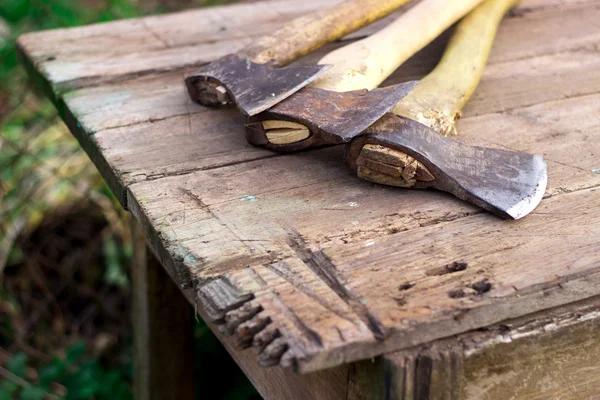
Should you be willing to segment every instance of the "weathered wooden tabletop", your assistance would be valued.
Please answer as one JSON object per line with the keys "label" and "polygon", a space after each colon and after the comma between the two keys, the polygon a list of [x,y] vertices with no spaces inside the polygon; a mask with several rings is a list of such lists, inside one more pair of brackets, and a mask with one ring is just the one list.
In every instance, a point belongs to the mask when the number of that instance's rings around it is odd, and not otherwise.
{"label": "weathered wooden tabletop", "polygon": [[[482,82],[459,123],[460,139],[467,143],[544,154],[549,166],[549,185],[543,202],[531,215],[517,222],[499,219],[443,193],[389,188],[358,180],[342,161],[342,148],[329,148],[285,156],[249,146],[244,139],[243,119],[235,109],[213,110],[190,103],[182,82],[185,72],[232,51],[298,15],[331,4],[335,0],[304,0],[235,5],[70,29],[27,34],[18,41],[30,74],[47,90],[70,128],[121,202],[136,217],[152,246],[176,281],[189,290],[203,315],[236,331],[240,342],[262,347],[261,362],[296,367],[302,372],[319,370],[423,343],[600,294],[600,0],[525,0],[503,23]],[[389,83],[421,77],[435,65],[444,43],[443,37],[415,57],[390,79]],[[348,41],[381,27],[380,23],[347,39]],[[312,62],[336,43],[304,61]]]}

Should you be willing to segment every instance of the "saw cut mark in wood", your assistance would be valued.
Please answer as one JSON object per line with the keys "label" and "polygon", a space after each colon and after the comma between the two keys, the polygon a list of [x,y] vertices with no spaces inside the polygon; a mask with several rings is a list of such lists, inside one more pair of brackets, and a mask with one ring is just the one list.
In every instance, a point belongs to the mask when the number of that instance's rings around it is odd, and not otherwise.
{"label": "saw cut mark in wood", "polygon": [[[354,341],[374,341],[373,334],[361,317],[328,286],[301,260],[292,258],[271,265],[253,267],[237,271],[227,277],[238,290],[254,293],[253,299],[240,308],[228,312],[226,319],[230,331],[236,331],[240,342],[245,343],[255,342],[260,345],[262,352],[259,358],[264,365],[296,366],[299,360],[321,352],[324,348]],[[291,309],[287,304],[296,304]],[[301,342],[295,339],[303,336]],[[264,329],[265,333],[258,336]]]}

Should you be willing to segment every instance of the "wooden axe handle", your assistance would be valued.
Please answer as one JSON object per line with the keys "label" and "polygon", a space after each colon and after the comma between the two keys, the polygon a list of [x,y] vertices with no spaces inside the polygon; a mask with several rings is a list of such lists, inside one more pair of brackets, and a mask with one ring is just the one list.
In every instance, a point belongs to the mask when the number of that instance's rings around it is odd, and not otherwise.
{"label": "wooden axe handle", "polygon": [[393,110],[395,114],[416,120],[445,136],[455,135],[455,121],[460,117],[462,109],[472,95],[479,83],[489,56],[499,25],[504,15],[513,7],[518,4],[521,0],[487,0],[475,9],[458,24],[437,67],[418,84]]}
{"label": "wooden axe handle", "polygon": [[[395,70],[418,51],[429,43],[450,26],[484,0],[422,0],[387,27],[367,38],[333,51],[320,60],[319,64],[333,64],[332,68],[308,87],[310,87],[342,92],[364,89],[372,89],[377,87]],[[268,129],[265,125],[267,140],[273,144],[286,144],[298,142],[307,138],[311,134],[305,129],[298,129],[290,126],[290,130]]]}
{"label": "wooden axe handle", "polygon": [[372,90],[377,87],[409,58],[423,48],[444,31],[482,2],[484,0],[423,0],[386,27],[369,37],[336,50],[330,53],[321,60],[318,64],[333,64],[331,68],[310,86],[340,92],[364,89]]}
{"label": "wooden axe handle", "polygon": [[239,53],[240,57],[245,57],[256,63],[264,64],[270,62],[279,67],[284,66],[317,49],[327,43],[332,42],[373,22],[388,15],[412,0],[347,0],[339,4],[314,12],[308,15],[295,19],[282,28],[270,35],[262,37]]}

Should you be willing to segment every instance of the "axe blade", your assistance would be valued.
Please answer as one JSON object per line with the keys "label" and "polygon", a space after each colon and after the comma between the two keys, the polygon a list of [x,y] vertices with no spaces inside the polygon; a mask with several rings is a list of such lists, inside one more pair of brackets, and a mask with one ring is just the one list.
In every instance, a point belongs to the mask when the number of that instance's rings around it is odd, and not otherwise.
{"label": "axe blade", "polygon": [[224,57],[207,65],[194,74],[189,76],[185,80],[189,95],[195,101],[203,105],[215,107],[233,103],[244,113],[249,116],[255,115],[268,109],[289,97],[315,80],[329,69],[331,65],[299,66],[293,66],[278,68],[268,64],[259,64],[233,54]]}
{"label": "axe blade", "polygon": [[[411,81],[405,83],[374,89],[370,91],[364,90],[345,92],[337,92],[311,87],[305,88],[294,95],[265,112],[250,119],[247,125],[247,138],[252,144],[269,148],[278,151],[298,151],[309,147],[347,143],[377,121],[387,113],[417,85],[418,81]],[[277,145],[269,144],[265,137],[265,133],[259,122],[271,119],[290,121],[305,125],[311,132],[311,136],[304,141],[285,145]]]}
{"label": "axe blade", "polygon": [[547,166],[542,156],[500,149],[471,146],[442,136],[433,130],[415,121],[402,117],[387,115],[382,121],[371,128],[363,135],[355,139],[347,149],[345,158],[349,165],[356,169],[356,160],[364,144],[376,144],[404,152],[423,164],[435,176],[434,180],[415,187],[430,187],[451,193],[459,198],[505,218],[520,219],[535,209],[543,197],[547,183]]}

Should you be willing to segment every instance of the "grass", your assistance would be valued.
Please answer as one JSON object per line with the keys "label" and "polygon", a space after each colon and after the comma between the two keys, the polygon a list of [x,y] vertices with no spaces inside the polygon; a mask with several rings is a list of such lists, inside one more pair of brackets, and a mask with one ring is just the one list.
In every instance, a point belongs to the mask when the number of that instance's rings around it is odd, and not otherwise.
{"label": "grass", "polygon": [[[195,7],[221,4],[222,0],[0,0],[0,197],[0,399],[130,399],[132,395],[131,328],[129,324],[129,285],[128,268],[131,261],[131,240],[127,225],[127,213],[122,210],[92,164],[57,116],[56,110],[32,85],[18,64],[15,52],[15,39],[22,33],[52,28],[67,27]],[[231,399],[254,399],[259,397],[205,324],[199,322],[195,328],[198,398]]]}

